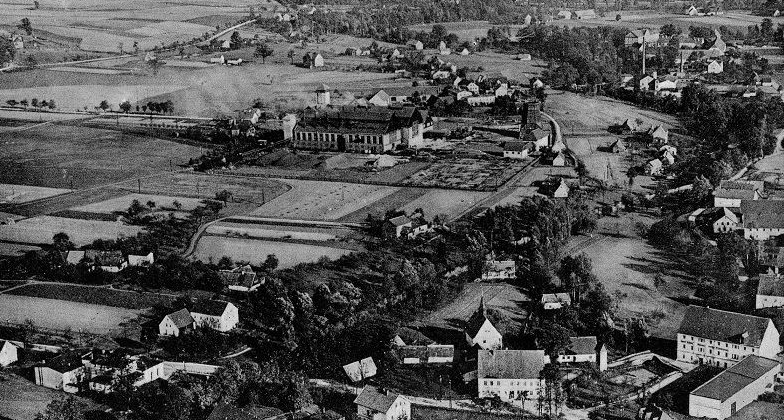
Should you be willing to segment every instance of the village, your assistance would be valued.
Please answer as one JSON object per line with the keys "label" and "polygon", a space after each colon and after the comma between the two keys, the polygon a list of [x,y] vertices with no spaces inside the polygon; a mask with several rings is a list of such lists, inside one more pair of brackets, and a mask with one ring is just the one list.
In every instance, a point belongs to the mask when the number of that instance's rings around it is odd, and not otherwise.
{"label": "village", "polygon": [[[498,5],[507,22],[472,2],[419,8],[403,5],[297,5],[271,0],[238,5],[216,0],[191,5],[123,4],[110,16],[97,4],[74,9],[41,0],[25,8],[6,4],[0,25],[0,247],[0,418],[19,419],[477,419],[759,419],[784,417],[784,277],[784,144],[784,90],[780,84],[784,20],[773,3],[748,12],[692,3],[626,10],[608,4]],[[460,22],[436,16],[461,13]]]}

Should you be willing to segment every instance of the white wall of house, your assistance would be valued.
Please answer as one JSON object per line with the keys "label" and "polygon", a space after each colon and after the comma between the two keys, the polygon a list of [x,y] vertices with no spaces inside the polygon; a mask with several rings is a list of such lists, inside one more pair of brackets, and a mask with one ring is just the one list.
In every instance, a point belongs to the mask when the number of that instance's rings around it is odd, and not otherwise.
{"label": "white wall of house", "polygon": [[239,321],[238,310],[233,304],[228,303],[224,311],[220,316],[216,316],[191,312],[191,316],[193,317],[195,327],[201,327],[206,326],[222,332],[226,332],[236,327],[236,326]]}
{"label": "white wall of house", "polygon": [[522,399],[525,392],[527,392],[526,399],[535,399],[538,395],[539,390],[543,385],[541,380],[537,378],[504,379],[486,378],[478,378],[478,395],[480,398],[497,396],[503,401],[518,401]]}
{"label": "white wall of house", "polygon": [[678,333],[677,338],[677,360],[697,364],[707,364],[722,367],[731,367],[749,355],[756,355],[768,358],[775,359],[780,350],[779,339],[779,334],[771,320],[768,326],[760,346],[758,347],[701,338]]}
{"label": "white wall of house", "polygon": [[528,152],[527,150],[519,151],[506,151],[506,149],[503,153],[503,157],[505,158],[518,159],[524,159],[528,157]]}
{"label": "white wall of house", "polygon": [[486,350],[493,349],[502,349],[502,336],[498,330],[494,327],[490,321],[486,319],[484,323],[476,335],[476,336],[469,339],[472,345],[477,345],[481,348]]}
{"label": "white wall of house", "polygon": [[163,319],[159,325],[159,335],[173,336],[177,337],[180,333],[179,329],[169,317],[167,314]]}
{"label": "white wall of house", "polygon": [[4,367],[9,365],[17,361],[18,359],[17,347],[9,342],[6,341],[3,346],[0,350],[0,366]]}
{"label": "white wall of house", "polygon": [[713,233],[725,233],[734,231],[737,227],[737,223],[726,216],[724,216],[719,219],[713,223]]}
{"label": "white wall of house", "polygon": [[735,414],[735,412],[741,409],[755,400],[763,393],[772,389],[772,386],[775,382],[776,375],[780,370],[780,366],[768,372],[758,379],[724,401],[693,395],[689,395],[689,415],[696,417],[707,417],[722,420]]}
{"label": "white wall of house", "polygon": [[45,366],[34,367],[35,384],[49,388],[61,390],[71,393],[76,393],[78,390],[78,383],[82,372],[82,368],[78,368],[71,371],[62,373]]}
{"label": "white wall of house", "polygon": [[752,228],[744,227],[744,239],[763,240],[767,240],[773,237],[778,236],[784,234],[784,227],[778,228]]}
{"label": "white wall of house", "polygon": [[411,411],[410,402],[405,398],[399,395],[396,400],[385,414],[369,407],[357,405],[357,414],[360,419],[367,420],[407,420],[411,418]]}
{"label": "white wall of house", "polygon": [[756,297],[756,303],[755,308],[757,309],[773,307],[780,307],[784,306],[784,296],[773,296],[761,295],[757,294]]}

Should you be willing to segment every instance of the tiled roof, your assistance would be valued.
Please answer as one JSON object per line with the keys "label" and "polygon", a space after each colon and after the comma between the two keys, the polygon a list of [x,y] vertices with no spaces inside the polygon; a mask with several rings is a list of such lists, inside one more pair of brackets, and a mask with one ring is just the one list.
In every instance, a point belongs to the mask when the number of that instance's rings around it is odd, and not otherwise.
{"label": "tiled roof", "polygon": [[405,215],[401,215],[401,216],[394,217],[388,220],[394,226],[402,226],[408,223],[410,223],[410,219],[406,216]]}
{"label": "tiled roof", "polygon": [[509,141],[504,143],[504,151],[522,152],[531,148],[531,142],[515,141]]}
{"label": "tiled roof", "polygon": [[751,346],[759,346],[771,319],[697,306],[692,305],[687,308],[678,333],[702,338],[735,343]]}
{"label": "tiled roof", "polygon": [[764,375],[774,369],[778,371],[780,368],[780,363],[776,360],[769,359],[754,355],[747,357],[735,365],[727,369],[709,381],[694,390],[689,394],[716,400],[724,401],[736,394],[755,381],[759,379]]}
{"label": "tiled roof", "polygon": [[784,228],[784,200],[741,200],[741,212],[743,216],[743,228]]}
{"label": "tiled roof", "polygon": [[385,413],[390,409],[397,399],[398,395],[394,393],[382,393],[375,387],[368,385],[367,384],[353,402],[360,406],[368,408],[378,412]]}
{"label": "tiled roof", "polygon": [[377,372],[377,367],[371,356],[357,361],[353,362],[343,366],[344,371],[353,382],[358,382],[364,379],[375,376]]}
{"label": "tiled roof", "polygon": [[85,250],[85,258],[90,260],[97,265],[108,266],[121,266],[124,262],[123,254],[119,251],[111,251],[89,250]]}
{"label": "tiled roof", "polygon": [[71,371],[80,368],[84,366],[80,355],[75,352],[71,351],[59,355],[47,361],[44,365],[58,372],[63,373]]}
{"label": "tiled roof", "polygon": [[184,308],[172,313],[167,315],[172,321],[177,328],[182,328],[187,326],[193,323],[194,321],[188,309]]}
{"label": "tiled roof", "polygon": [[196,303],[190,311],[194,313],[209,315],[214,316],[221,316],[224,312],[229,304],[229,302],[218,300],[203,300]]}
{"label": "tiled roof", "polygon": [[477,334],[488,318],[486,308],[484,302],[484,298],[482,297],[478,308],[472,315],[467,322],[465,330],[466,334],[473,339]]}
{"label": "tiled roof", "polygon": [[594,354],[598,346],[597,342],[597,338],[594,336],[586,336],[582,337],[569,337],[570,342],[566,350],[566,354],[577,354],[581,355],[586,354]]}
{"label": "tiled roof", "polygon": [[758,288],[757,295],[771,296],[775,296],[784,297],[784,278],[774,274],[761,274],[760,276]]}
{"label": "tiled roof", "polygon": [[543,350],[479,350],[478,355],[478,368],[477,375],[480,380],[484,378],[511,379],[532,379],[539,378],[542,370],[545,364],[545,354]]}
{"label": "tiled roof", "polygon": [[543,294],[542,299],[542,303],[560,303],[571,304],[571,299],[569,293],[552,293],[548,294]]}
{"label": "tiled roof", "polygon": [[749,200],[753,200],[755,197],[756,191],[752,189],[753,190],[743,189],[729,189],[720,187],[715,189],[714,196],[720,198],[734,199]]}
{"label": "tiled roof", "polygon": [[435,342],[429,338],[419,331],[406,327],[401,327],[397,332],[397,336],[408,346],[425,345],[432,344]]}

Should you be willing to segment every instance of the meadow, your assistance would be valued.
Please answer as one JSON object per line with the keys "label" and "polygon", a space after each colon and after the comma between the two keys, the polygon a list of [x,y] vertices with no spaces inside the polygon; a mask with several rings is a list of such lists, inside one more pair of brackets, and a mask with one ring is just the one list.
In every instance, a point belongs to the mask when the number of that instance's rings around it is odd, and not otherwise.
{"label": "meadow", "polygon": [[229,256],[235,261],[247,261],[253,264],[260,264],[270,254],[275,254],[279,261],[279,268],[289,268],[301,263],[315,262],[324,257],[331,259],[336,259],[353,251],[325,246],[309,245],[298,243],[281,242],[239,238],[232,238],[213,236],[203,236],[196,247],[194,257],[205,262],[217,262],[222,256]]}

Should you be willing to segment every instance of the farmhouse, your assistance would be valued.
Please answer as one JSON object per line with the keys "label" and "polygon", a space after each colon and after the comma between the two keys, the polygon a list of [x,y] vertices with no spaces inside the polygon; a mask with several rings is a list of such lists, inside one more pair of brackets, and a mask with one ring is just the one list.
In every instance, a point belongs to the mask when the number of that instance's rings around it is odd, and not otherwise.
{"label": "farmhouse", "polygon": [[120,271],[128,265],[120,251],[110,251],[90,250],[86,250],[83,259],[104,271],[115,273]]}
{"label": "farmhouse", "polygon": [[718,74],[723,72],[723,62],[718,60],[712,60],[707,66],[707,73],[712,74]]}
{"label": "farmhouse", "polygon": [[478,384],[478,395],[481,399],[497,396],[503,401],[510,402],[528,399],[536,399],[539,391],[542,386],[541,372],[547,362],[544,350],[479,350],[477,374]]}
{"label": "farmhouse", "polygon": [[134,385],[137,387],[154,381],[158,379],[166,379],[166,373],[164,362],[143,356],[136,360],[136,369]]}
{"label": "farmhouse", "polygon": [[721,367],[728,367],[737,363],[746,356],[755,354],[764,357],[775,358],[780,350],[778,331],[770,319],[749,315],[690,305],[687,309],[683,320],[677,333],[677,361],[705,364]]}
{"label": "farmhouse", "polygon": [[487,261],[484,266],[481,278],[483,280],[499,280],[512,279],[516,277],[516,266],[515,261],[511,260],[499,261],[494,260],[492,261]]}
{"label": "farmhouse", "polygon": [[571,296],[567,293],[550,293],[542,295],[541,302],[545,310],[561,309],[565,306],[571,306]]}
{"label": "farmhouse", "polygon": [[42,386],[71,393],[75,393],[79,391],[79,385],[85,370],[81,356],[74,352],[67,352],[49,360],[43,365],[34,367],[34,378],[36,385]]}
{"label": "farmhouse", "polygon": [[5,367],[17,361],[18,359],[17,346],[10,342],[4,340],[0,340],[0,366]]}
{"label": "farmhouse", "polygon": [[735,231],[739,225],[739,221],[738,216],[727,208],[722,206],[717,213],[717,218],[713,221],[712,226],[714,233],[726,233]]}
{"label": "farmhouse", "polygon": [[653,77],[649,75],[647,75],[639,79],[639,89],[643,91],[646,91],[651,89],[651,85],[654,85],[654,90],[655,88],[655,84],[656,78]]}
{"label": "farmhouse", "polygon": [[154,254],[151,252],[146,255],[128,255],[128,266],[148,266],[154,264]]}
{"label": "farmhouse", "polygon": [[605,371],[607,368],[607,350],[605,344],[598,344],[596,336],[586,336],[584,337],[570,337],[568,346],[564,349],[563,353],[558,355],[557,359],[559,363],[595,363],[600,371]]}
{"label": "farmhouse", "polygon": [[221,332],[226,332],[236,327],[239,320],[238,311],[235,305],[229,302],[217,300],[204,300],[199,302],[192,308],[190,313],[195,327],[208,327]]}
{"label": "farmhouse", "polygon": [[609,148],[609,150],[613,153],[620,153],[626,151],[626,147],[620,139],[616,140],[615,140]]}
{"label": "farmhouse", "polygon": [[393,149],[396,145],[421,142],[427,119],[423,113],[414,107],[389,108],[372,106],[366,108],[345,106],[339,108],[307,113],[302,121],[295,126],[293,134],[294,138],[293,144],[295,148],[328,151],[342,151],[368,153],[381,153]]}
{"label": "farmhouse", "polygon": [[407,420],[411,419],[411,408],[409,400],[402,396],[391,392],[382,390],[370,385],[366,385],[353,402],[357,405],[357,418],[364,420]]}
{"label": "farmhouse", "polygon": [[765,240],[784,234],[784,200],[742,200],[740,205],[742,217],[744,233],[744,239]]}
{"label": "farmhouse", "polygon": [[389,219],[387,223],[394,231],[394,235],[399,238],[403,233],[405,229],[410,229],[412,226],[412,221],[408,217],[404,215],[400,215]]}
{"label": "farmhouse", "polygon": [[529,150],[531,149],[531,143],[527,142],[515,141],[511,141],[509,142],[505,142],[504,146],[503,157],[513,159],[524,159],[528,157]]}
{"label": "farmhouse", "polygon": [[389,94],[387,94],[385,90],[381,89],[374,94],[368,99],[368,103],[372,105],[379,106],[389,106],[391,102],[391,98]]}
{"label": "farmhouse", "polygon": [[310,52],[304,55],[302,61],[303,66],[307,68],[316,68],[324,66],[324,61],[323,57],[320,53]]}
{"label": "farmhouse", "polygon": [[756,295],[756,309],[771,307],[784,307],[784,279],[777,274],[760,274],[759,283]]}
{"label": "farmhouse", "polygon": [[551,178],[551,179],[544,181],[540,189],[540,193],[547,196],[554,198],[567,198],[569,195],[570,189],[564,178]]}
{"label": "farmhouse", "polygon": [[218,274],[223,282],[229,290],[240,292],[250,292],[256,290],[264,281],[260,280],[256,273],[253,270],[249,264],[229,270],[220,270]]}
{"label": "farmhouse", "polygon": [[482,349],[498,349],[502,348],[502,335],[491,322],[488,316],[484,301],[484,297],[482,297],[478,308],[469,319],[466,325],[465,331],[467,343],[471,346],[477,346]]}
{"label": "farmhouse", "polygon": [[344,371],[351,380],[353,382],[359,382],[365,379],[373,377],[377,374],[377,367],[372,357],[367,357],[357,361],[353,362],[343,366]]}
{"label": "farmhouse", "polygon": [[747,182],[722,180],[717,188],[713,191],[714,199],[714,207],[721,207],[740,208],[742,200],[756,200],[760,199],[760,194],[759,186],[753,183]]}
{"label": "farmhouse", "polygon": [[185,308],[184,308],[164,316],[164,317],[159,324],[159,334],[169,336],[178,336],[185,331],[193,327],[194,321],[189,311]]}
{"label": "farmhouse", "polygon": [[706,417],[721,420],[731,416],[766,392],[771,391],[776,381],[776,376],[781,370],[781,364],[776,360],[754,355],[750,355],[738,363],[722,372],[714,378],[695,389],[689,395],[689,415],[696,417]]}

